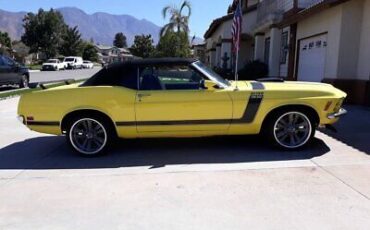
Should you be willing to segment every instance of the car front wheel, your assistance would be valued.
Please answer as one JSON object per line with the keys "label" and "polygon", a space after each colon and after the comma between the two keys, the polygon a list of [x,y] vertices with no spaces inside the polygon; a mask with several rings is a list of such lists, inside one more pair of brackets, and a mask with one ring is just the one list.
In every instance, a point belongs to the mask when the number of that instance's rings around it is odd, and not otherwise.
{"label": "car front wheel", "polygon": [[29,81],[27,76],[26,75],[22,75],[21,80],[19,84],[19,87],[22,88],[27,88],[29,84]]}
{"label": "car front wheel", "polygon": [[302,147],[309,143],[313,137],[315,132],[312,121],[309,116],[309,115],[301,111],[287,111],[274,114],[269,120],[266,128],[267,136],[272,143],[279,147],[286,149],[297,149]]}
{"label": "car front wheel", "polygon": [[112,134],[111,127],[102,119],[82,117],[76,119],[72,122],[68,132],[68,137],[69,142],[74,149],[81,154],[87,156],[95,156],[104,153],[107,149],[110,143],[112,138]]}

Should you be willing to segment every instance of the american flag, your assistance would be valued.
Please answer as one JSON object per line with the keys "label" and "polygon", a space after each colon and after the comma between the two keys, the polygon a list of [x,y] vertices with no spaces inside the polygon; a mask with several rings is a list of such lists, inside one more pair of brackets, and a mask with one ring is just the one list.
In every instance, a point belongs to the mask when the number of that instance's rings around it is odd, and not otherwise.
{"label": "american flag", "polygon": [[240,45],[240,38],[242,27],[242,10],[240,2],[238,2],[237,7],[234,13],[234,17],[233,21],[232,30],[233,50],[233,52],[236,53],[239,51]]}

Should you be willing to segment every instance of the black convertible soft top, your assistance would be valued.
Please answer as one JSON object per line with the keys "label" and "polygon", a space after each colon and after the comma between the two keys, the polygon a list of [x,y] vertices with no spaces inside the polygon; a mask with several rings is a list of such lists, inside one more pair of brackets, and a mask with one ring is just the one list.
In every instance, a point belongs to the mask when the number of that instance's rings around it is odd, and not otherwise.
{"label": "black convertible soft top", "polygon": [[139,66],[146,65],[173,65],[177,64],[182,65],[188,65],[197,61],[198,61],[198,59],[192,58],[148,58],[146,59],[141,59],[129,60],[121,63],[117,63],[109,65],[108,68],[116,67],[118,66],[137,65],[141,65]]}

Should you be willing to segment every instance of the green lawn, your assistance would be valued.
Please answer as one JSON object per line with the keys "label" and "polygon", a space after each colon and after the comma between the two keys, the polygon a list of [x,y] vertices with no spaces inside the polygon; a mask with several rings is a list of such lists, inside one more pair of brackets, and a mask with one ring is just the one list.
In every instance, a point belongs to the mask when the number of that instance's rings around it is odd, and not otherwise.
{"label": "green lawn", "polygon": [[27,65],[27,67],[31,70],[41,70],[42,66],[43,65],[38,64],[35,64],[31,65]]}

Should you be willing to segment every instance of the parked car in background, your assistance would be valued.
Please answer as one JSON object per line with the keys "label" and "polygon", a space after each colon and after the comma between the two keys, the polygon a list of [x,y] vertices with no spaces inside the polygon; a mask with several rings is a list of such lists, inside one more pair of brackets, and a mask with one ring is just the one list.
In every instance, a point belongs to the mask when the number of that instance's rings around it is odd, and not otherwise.
{"label": "parked car in background", "polygon": [[94,64],[90,61],[83,61],[82,67],[85,69],[93,69],[94,68]]}
{"label": "parked car in background", "polygon": [[64,59],[64,63],[68,64],[67,65],[66,69],[81,69],[83,68],[82,64],[83,66],[83,61],[82,57],[76,57],[70,56],[72,57],[65,57]]}
{"label": "parked car in background", "polygon": [[4,55],[0,55],[0,86],[5,85],[17,85],[21,88],[28,87],[29,79],[29,69],[24,66],[18,63],[9,57],[8,57]]}
{"label": "parked car in background", "polygon": [[43,62],[42,69],[40,70],[44,71],[48,71],[53,70],[53,71],[64,70],[65,68],[65,64],[58,59],[51,59],[47,60],[44,64]]}

